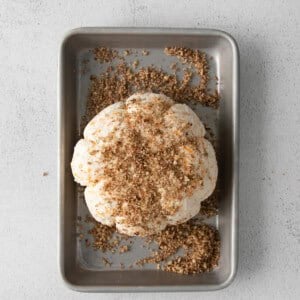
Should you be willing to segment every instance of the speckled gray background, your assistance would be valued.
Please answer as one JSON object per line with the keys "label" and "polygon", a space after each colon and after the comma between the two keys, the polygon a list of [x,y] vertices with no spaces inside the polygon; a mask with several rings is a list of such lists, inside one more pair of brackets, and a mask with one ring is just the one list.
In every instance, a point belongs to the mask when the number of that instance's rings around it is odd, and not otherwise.
{"label": "speckled gray background", "polygon": [[[232,285],[225,290],[207,293],[171,294],[106,294],[105,299],[197,299],[300,299],[300,293],[300,134],[300,26],[300,1],[176,1],[170,0],[148,1],[66,1],[0,1],[0,177],[1,181],[0,220],[0,299],[100,299],[105,295],[81,294],[68,290],[61,281],[58,271],[57,254],[57,124],[56,98],[57,88],[57,60],[59,45],[65,32],[73,28],[83,26],[143,26],[215,28],[227,31],[235,37],[240,47],[241,59],[241,102],[240,225],[240,254],[238,275]],[[42,176],[43,172],[49,172],[49,176]]]}

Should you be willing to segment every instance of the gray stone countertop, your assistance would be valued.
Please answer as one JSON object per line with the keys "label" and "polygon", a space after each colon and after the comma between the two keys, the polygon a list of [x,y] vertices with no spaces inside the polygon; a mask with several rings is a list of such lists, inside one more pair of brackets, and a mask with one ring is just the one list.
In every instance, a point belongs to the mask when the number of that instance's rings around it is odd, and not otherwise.
{"label": "gray stone countertop", "polygon": [[[0,223],[1,248],[0,255],[0,299],[120,299],[268,299],[300,299],[300,84],[300,1],[268,1],[251,0],[247,1],[175,1],[171,0],[149,1],[95,1],[67,1],[18,1],[0,0],[0,176],[1,180]],[[133,26],[215,28],[227,31],[235,37],[240,48],[241,74],[240,119],[240,196],[239,267],[236,279],[227,289],[206,293],[130,294],[82,294],[70,290],[63,284],[58,271],[57,252],[58,212],[57,189],[57,70],[59,46],[64,35],[68,30],[83,26]]]}

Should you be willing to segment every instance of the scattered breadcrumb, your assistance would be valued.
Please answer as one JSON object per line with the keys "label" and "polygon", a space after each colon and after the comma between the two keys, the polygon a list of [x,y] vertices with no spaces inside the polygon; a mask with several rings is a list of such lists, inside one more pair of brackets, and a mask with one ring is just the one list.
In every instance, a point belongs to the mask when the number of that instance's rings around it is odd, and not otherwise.
{"label": "scattered breadcrumb", "polygon": [[[220,241],[218,231],[211,226],[204,224],[197,224],[189,220],[187,223],[168,227],[160,233],[152,237],[154,241],[158,244],[158,250],[155,255],[138,260],[136,265],[143,265],[149,263],[163,263],[161,268],[164,270],[184,274],[190,274],[207,272],[218,266],[220,254]],[[177,254],[180,249],[183,249],[185,253],[182,256]]]}
{"label": "scattered breadcrumb", "polygon": [[47,172],[43,172],[43,174],[42,174],[44,177],[49,175],[49,173]]}
{"label": "scattered breadcrumb", "polygon": [[110,262],[107,258],[103,257],[102,256],[102,261],[105,266],[109,266],[109,268],[112,264],[112,262]]}
{"label": "scattered breadcrumb", "polygon": [[[148,92],[161,93],[166,95],[178,102],[196,101],[206,106],[217,108],[219,104],[220,97],[216,89],[213,93],[209,93],[208,84],[210,79],[209,74],[209,64],[205,53],[200,51],[187,48],[168,47],[164,50],[167,55],[176,56],[184,63],[193,66],[199,79],[199,85],[192,85],[192,79],[196,75],[187,68],[184,72],[183,80],[178,79],[176,74],[170,74],[160,69],[153,66],[144,67],[134,72],[139,63],[136,59],[131,68],[125,61],[119,63],[115,71],[110,68],[98,76],[91,76],[91,82],[87,107],[87,115],[89,119],[106,107],[116,102],[124,100],[136,92]],[[117,57],[118,54],[106,48],[95,48],[99,49],[97,57],[103,61]],[[177,67],[174,64],[173,68]]]}
{"label": "scattered breadcrumb", "polygon": [[179,69],[178,68],[177,63],[173,63],[170,65],[170,69],[175,72]]}
{"label": "scattered breadcrumb", "polygon": [[124,245],[119,248],[119,253],[121,254],[129,251],[130,249],[128,245]]}
{"label": "scattered breadcrumb", "polygon": [[200,214],[208,218],[218,215],[218,200],[219,190],[217,189],[216,188],[212,195],[208,197],[208,198],[201,202]]}
{"label": "scattered breadcrumb", "polygon": [[135,70],[137,68],[139,64],[139,60],[135,60],[132,64],[132,66]]}
{"label": "scattered breadcrumb", "polygon": [[144,49],[142,51],[142,55],[144,56],[148,56],[149,55],[149,51]]}
{"label": "scattered breadcrumb", "polygon": [[210,80],[209,73],[209,66],[208,59],[206,53],[198,50],[182,47],[166,47],[164,52],[168,55],[172,56],[176,56],[182,63],[191,65],[195,68],[198,75],[200,79],[199,85],[196,87],[191,87],[191,96],[195,97],[190,99],[195,99],[200,102],[208,104],[208,106],[217,107],[219,103],[220,97],[217,90],[212,94],[208,92],[208,85]]}
{"label": "scattered breadcrumb", "polygon": [[93,51],[95,60],[99,61],[101,63],[107,62],[111,62],[112,60],[118,56],[118,52],[115,50],[109,48],[103,47],[97,47],[99,48],[94,48]]}
{"label": "scattered breadcrumb", "polygon": [[132,54],[132,51],[129,49],[127,49],[123,51],[123,55],[126,56],[128,56]]}
{"label": "scattered breadcrumb", "polygon": [[[135,262],[136,266],[141,267],[146,264],[155,264],[157,269],[174,272],[182,274],[190,274],[208,272],[218,266],[220,254],[220,241],[218,231],[212,226],[201,223],[197,223],[197,221],[193,219],[185,223],[168,227],[160,233],[150,236],[144,239],[143,247],[147,246],[149,250],[156,244],[159,249],[153,250],[153,255],[140,259]],[[87,217],[86,222],[92,222],[94,225],[93,230],[89,231],[95,241],[92,244],[93,248],[104,252],[108,250],[113,253],[118,243],[115,243],[116,239],[111,242],[111,235],[115,232],[115,228],[109,227],[96,222],[91,217]],[[118,248],[120,254],[130,251],[129,245],[124,245]],[[111,266],[112,263],[106,258],[102,256],[102,260],[105,266]],[[122,262],[120,265],[121,269],[126,268]],[[133,268],[132,263],[128,267],[129,269]],[[178,254],[180,250],[183,250],[183,254]],[[84,241],[89,244],[89,240],[87,239]],[[125,236],[121,235],[122,241]]]}
{"label": "scattered breadcrumb", "polygon": [[94,226],[87,232],[92,235],[93,238],[92,247],[97,250],[102,250],[100,251],[105,252],[114,248],[118,243],[114,242],[117,240],[112,240],[113,235],[115,232],[115,228],[104,225],[96,221],[91,217],[87,216],[86,218],[86,222],[92,223]]}

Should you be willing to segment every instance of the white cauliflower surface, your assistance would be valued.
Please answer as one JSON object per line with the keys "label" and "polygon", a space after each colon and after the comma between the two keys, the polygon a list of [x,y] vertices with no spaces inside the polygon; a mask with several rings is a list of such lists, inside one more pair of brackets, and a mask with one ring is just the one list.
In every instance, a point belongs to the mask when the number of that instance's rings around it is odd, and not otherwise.
{"label": "white cauliflower surface", "polygon": [[204,138],[205,130],[203,125],[195,113],[186,104],[179,104],[161,94],[145,93],[147,94],[135,94],[123,102],[119,102],[109,106],[103,110],[90,121],[84,131],[84,138],[78,141],[75,147],[71,166],[75,181],[86,187],[85,192],[85,200],[92,215],[97,221],[110,226],[116,225],[118,231],[125,234],[146,236],[162,230],[168,225],[183,223],[197,214],[200,209],[201,202],[209,196],[215,188],[218,170],[214,149],[209,141]]}

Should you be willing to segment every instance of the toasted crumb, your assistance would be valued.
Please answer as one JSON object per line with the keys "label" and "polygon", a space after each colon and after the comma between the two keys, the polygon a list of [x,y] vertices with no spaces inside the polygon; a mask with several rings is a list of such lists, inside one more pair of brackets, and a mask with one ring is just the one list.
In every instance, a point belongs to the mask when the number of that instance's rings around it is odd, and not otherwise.
{"label": "toasted crumb", "polygon": [[[185,274],[190,274],[207,272],[218,266],[220,254],[220,243],[218,231],[209,225],[203,224],[196,224],[190,220],[189,222],[175,226],[170,226],[160,233],[152,237],[154,241],[158,244],[159,250],[155,255],[137,261],[136,265],[143,265],[147,263],[156,263],[156,267],[159,263],[163,263],[162,270]],[[180,249],[186,250],[183,255],[172,258]]]}
{"label": "toasted crumb", "polygon": [[138,67],[139,63],[139,62],[140,61],[136,60],[132,63],[132,67],[135,69]]}
{"label": "toasted crumb", "polygon": [[217,90],[212,94],[208,92],[208,84],[210,80],[209,73],[209,66],[207,56],[205,53],[198,50],[182,47],[166,47],[164,52],[168,55],[172,56],[176,56],[182,63],[190,65],[194,67],[200,79],[199,86],[192,88],[193,92],[194,99],[208,106],[217,108],[218,106],[220,97]]}
{"label": "toasted crumb", "polygon": [[109,266],[109,268],[112,264],[112,262],[110,262],[107,258],[103,257],[102,256],[102,261],[105,266]]}
{"label": "toasted crumb", "polygon": [[119,248],[119,253],[121,254],[129,251],[130,249],[128,245],[124,245]]}
{"label": "toasted crumb", "polygon": [[104,225],[100,223],[99,223],[92,218],[87,216],[86,221],[91,223],[95,226],[87,232],[92,235],[93,239],[93,241],[92,245],[94,249],[101,250],[104,252],[107,250],[110,250],[117,246],[119,242],[118,240],[112,240],[112,237],[115,231],[115,228]]}
{"label": "toasted crumb", "polygon": [[94,48],[93,51],[95,60],[99,61],[101,63],[111,62],[112,60],[118,56],[118,52],[109,48],[103,47],[97,47],[99,48]]}
{"label": "toasted crumb", "polygon": [[171,70],[176,72],[178,69],[177,63],[172,63],[170,66],[170,68]]}
{"label": "toasted crumb", "polygon": [[148,56],[149,55],[149,51],[145,49],[142,50],[142,55],[144,56]]}
{"label": "toasted crumb", "polygon": [[[218,266],[220,254],[220,241],[218,231],[211,226],[204,224],[197,224],[193,219],[186,223],[174,226],[169,226],[164,230],[158,234],[147,237],[143,246],[153,244],[158,244],[158,250],[152,251],[152,256],[146,257],[135,262],[137,266],[141,267],[145,264],[155,264],[156,269],[161,269],[165,271],[175,272],[181,274],[190,274],[208,272]],[[98,230],[95,236],[95,230],[91,230],[94,239],[93,246],[97,250],[110,249],[114,253],[115,241],[124,239],[122,237],[111,241],[107,239],[106,229],[102,237]],[[119,248],[119,253],[123,253],[131,250],[127,244]],[[102,260],[105,266],[111,266],[111,262],[106,258],[102,256]],[[177,255],[180,249],[184,250],[183,255]],[[86,238],[85,241],[88,247],[90,243]],[[98,222],[99,227],[103,229],[103,225]],[[132,264],[127,267],[131,270]],[[115,228],[113,228],[112,232],[115,232]],[[121,269],[126,267],[121,265]]]}
{"label": "toasted crumb", "polygon": [[42,174],[44,177],[49,175],[49,173],[47,172],[43,172],[43,174]]}
{"label": "toasted crumb", "polygon": [[119,245],[120,241],[121,240],[116,239],[111,242],[112,244],[113,245],[115,246]]}
{"label": "toasted crumb", "polygon": [[132,54],[132,51],[129,49],[127,49],[123,51],[123,55],[126,56],[128,56]]}
{"label": "toasted crumb", "polygon": [[210,196],[201,203],[200,214],[208,218],[214,216],[218,215],[218,197],[219,191],[216,189],[211,196]]}
{"label": "toasted crumb", "polygon": [[[108,69],[103,73],[98,76],[91,76],[91,82],[87,108],[87,115],[89,120],[104,108],[116,102],[124,100],[132,94],[136,92],[148,92],[163,93],[178,102],[184,102],[188,100],[196,101],[206,106],[217,108],[219,104],[220,97],[216,89],[213,93],[209,93],[208,84],[210,79],[209,74],[209,65],[205,53],[195,50],[187,48],[169,47],[164,50],[167,55],[176,56],[181,61],[186,64],[192,64],[196,71],[196,75],[200,78],[198,86],[191,85],[192,79],[195,75],[190,70],[186,69],[182,80],[179,80],[174,74],[170,74],[152,66],[144,67],[134,72],[139,64],[138,60],[132,63],[132,68],[124,61],[119,64],[115,70]],[[97,57],[99,57],[103,60],[113,59],[116,55],[112,50],[99,48]],[[173,63],[172,68],[177,67]]]}

